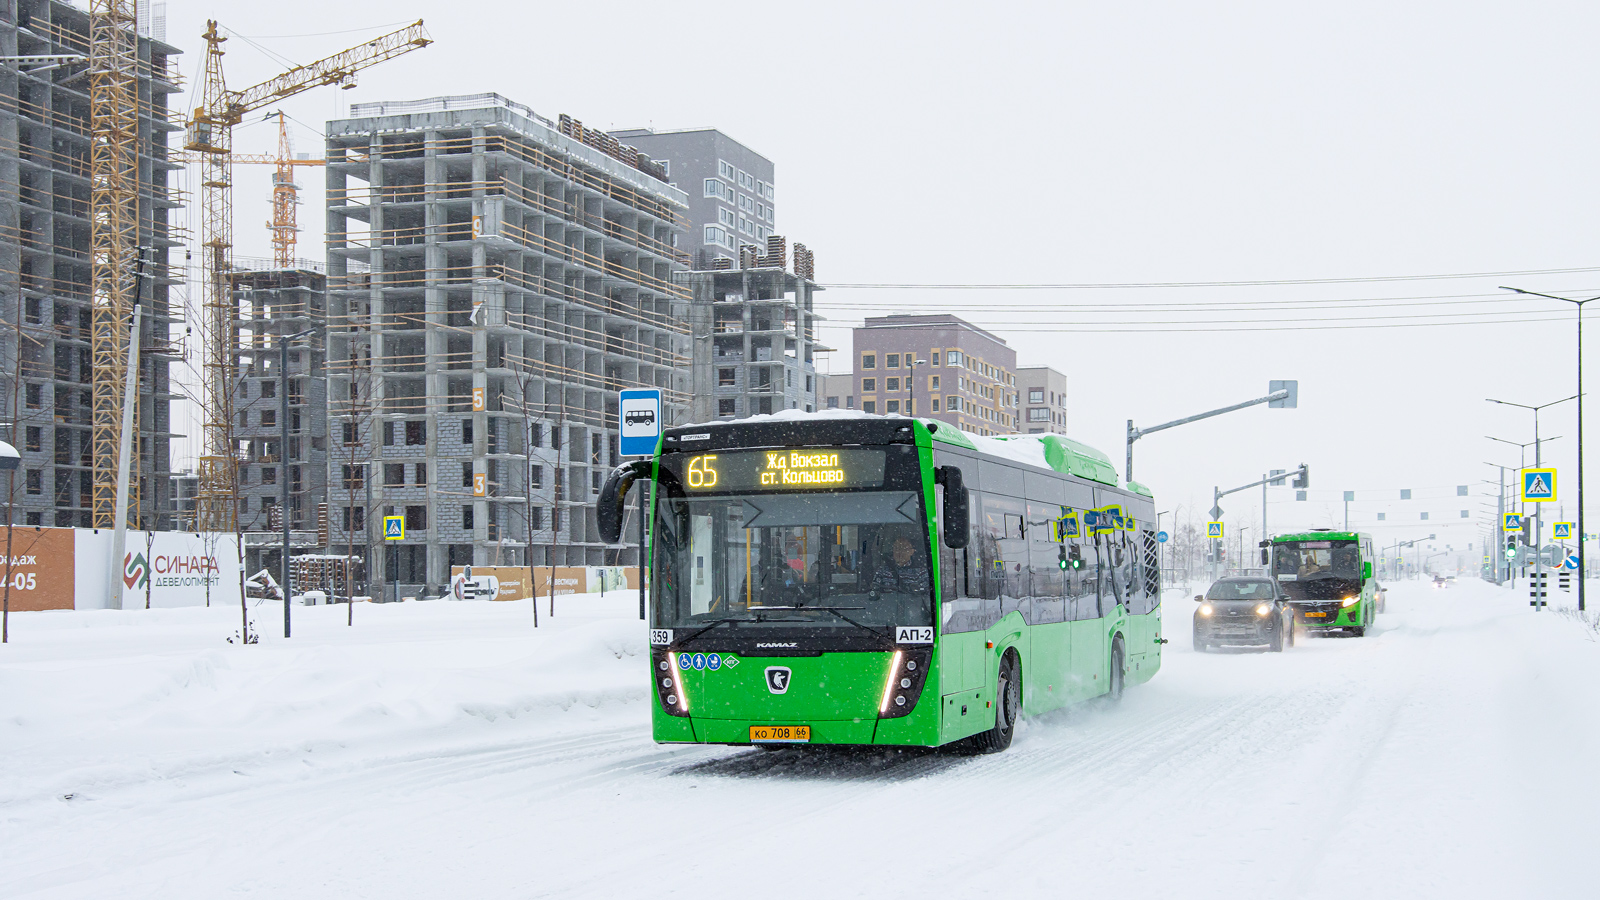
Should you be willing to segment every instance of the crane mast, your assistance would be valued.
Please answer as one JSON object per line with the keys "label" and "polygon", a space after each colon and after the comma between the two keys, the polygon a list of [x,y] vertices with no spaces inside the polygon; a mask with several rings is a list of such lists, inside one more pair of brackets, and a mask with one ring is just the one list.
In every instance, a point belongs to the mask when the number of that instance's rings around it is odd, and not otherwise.
{"label": "crane mast", "polygon": [[[90,7],[90,198],[92,337],[92,520],[95,528],[113,527],[116,519],[117,471],[126,375],[126,323],[131,311],[132,271],[139,234],[139,167],[138,45],[134,0],[92,0]],[[131,508],[139,509],[139,478],[131,477]],[[138,436],[137,417],[132,432]]]}
{"label": "crane mast", "polygon": [[197,516],[202,531],[236,531],[238,453],[232,436],[238,336],[238,310],[232,287],[232,129],[247,113],[321,85],[353,86],[358,71],[431,43],[421,21],[304,66],[299,66],[239,92],[227,89],[222,64],[224,38],[215,20],[208,20],[204,36],[207,46],[202,102],[190,119],[184,149],[200,154],[202,205],[201,238],[204,309],[205,455],[200,458]]}

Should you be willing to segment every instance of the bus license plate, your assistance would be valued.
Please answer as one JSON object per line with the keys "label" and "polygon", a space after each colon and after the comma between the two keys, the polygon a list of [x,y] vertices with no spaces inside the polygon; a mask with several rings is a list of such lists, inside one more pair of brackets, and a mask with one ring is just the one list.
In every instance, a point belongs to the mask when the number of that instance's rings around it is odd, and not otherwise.
{"label": "bus license plate", "polygon": [[1328,614],[1325,612],[1308,612],[1304,614],[1307,617],[1327,617]]}
{"label": "bus license plate", "polygon": [[810,727],[805,725],[795,726],[750,726],[750,739],[751,743],[760,742],[808,742],[810,738]]}

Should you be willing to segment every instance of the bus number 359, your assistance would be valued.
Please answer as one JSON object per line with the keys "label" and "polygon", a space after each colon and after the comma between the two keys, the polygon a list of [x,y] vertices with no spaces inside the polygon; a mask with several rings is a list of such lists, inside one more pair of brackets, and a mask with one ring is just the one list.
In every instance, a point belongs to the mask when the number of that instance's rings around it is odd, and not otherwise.
{"label": "bus number 359", "polygon": [[688,465],[686,474],[689,486],[693,488],[708,488],[716,485],[718,478],[717,472],[712,463],[717,459],[716,455],[707,454],[692,458]]}

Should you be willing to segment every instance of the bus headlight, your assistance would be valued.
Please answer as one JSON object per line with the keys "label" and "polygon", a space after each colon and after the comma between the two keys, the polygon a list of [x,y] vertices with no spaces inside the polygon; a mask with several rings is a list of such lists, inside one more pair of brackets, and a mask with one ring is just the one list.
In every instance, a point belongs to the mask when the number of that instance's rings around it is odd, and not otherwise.
{"label": "bus headlight", "polygon": [[685,717],[689,715],[689,704],[685,693],[683,680],[677,658],[678,654],[662,650],[653,650],[652,655],[652,674],[663,711],[670,715]]}
{"label": "bus headlight", "polygon": [[1199,611],[1202,616],[1211,616],[1214,610],[1212,606],[1208,604],[1204,604],[1199,607]]}
{"label": "bus headlight", "polygon": [[932,656],[932,648],[898,649],[891,657],[880,705],[880,718],[898,718],[909,714],[915,707],[925,683]]}
{"label": "bus headlight", "polygon": [[1348,596],[1342,599],[1341,604],[1342,607],[1347,608],[1356,604],[1360,599],[1360,595],[1351,595],[1353,596]]}

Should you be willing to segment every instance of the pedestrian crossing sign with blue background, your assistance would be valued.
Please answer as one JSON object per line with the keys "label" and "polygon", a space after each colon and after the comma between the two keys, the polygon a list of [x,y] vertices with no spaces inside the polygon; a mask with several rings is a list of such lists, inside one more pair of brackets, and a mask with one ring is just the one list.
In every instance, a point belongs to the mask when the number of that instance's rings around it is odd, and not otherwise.
{"label": "pedestrian crossing sign with blue background", "polygon": [[384,536],[385,540],[404,540],[404,516],[396,516],[385,516],[383,521],[384,529]]}
{"label": "pedestrian crossing sign with blue background", "polygon": [[1524,502],[1554,502],[1556,498],[1556,470],[1551,468],[1522,469],[1522,490],[1521,497]]}
{"label": "pedestrian crossing sign with blue background", "polygon": [[1504,513],[1503,530],[1513,532],[1522,530],[1522,516],[1518,513]]}
{"label": "pedestrian crossing sign with blue background", "polygon": [[1573,523],[1569,522],[1557,522],[1553,524],[1552,538],[1559,540],[1564,540],[1571,539],[1573,532]]}
{"label": "pedestrian crossing sign with blue background", "polygon": [[1207,537],[1219,539],[1223,537],[1223,522],[1207,522]]}

